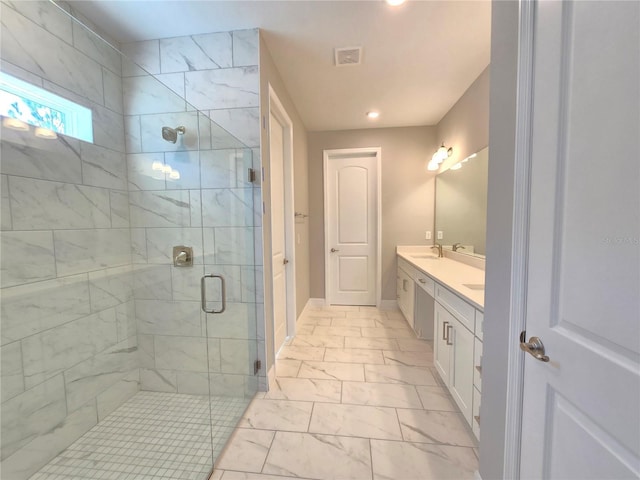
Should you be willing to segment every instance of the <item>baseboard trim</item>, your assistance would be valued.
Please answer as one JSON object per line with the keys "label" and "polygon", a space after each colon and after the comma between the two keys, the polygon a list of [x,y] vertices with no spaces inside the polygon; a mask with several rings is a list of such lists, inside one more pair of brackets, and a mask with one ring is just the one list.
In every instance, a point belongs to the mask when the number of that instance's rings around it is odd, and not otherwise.
{"label": "baseboard trim", "polygon": [[321,307],[326,305],[326,301],[325,298],[309,298],[309,299],[305,308]]}

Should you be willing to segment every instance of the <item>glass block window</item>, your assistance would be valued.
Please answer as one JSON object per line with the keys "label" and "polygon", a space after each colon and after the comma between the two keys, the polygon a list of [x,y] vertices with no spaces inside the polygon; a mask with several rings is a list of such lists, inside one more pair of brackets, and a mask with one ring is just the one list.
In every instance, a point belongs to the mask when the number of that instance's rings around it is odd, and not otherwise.
{"label": "glass block window", "polygon": [[4,73],[0,72],[0,115],[5,117],[12,118],[29,125],[93,143],[92,110],[31,84]]}

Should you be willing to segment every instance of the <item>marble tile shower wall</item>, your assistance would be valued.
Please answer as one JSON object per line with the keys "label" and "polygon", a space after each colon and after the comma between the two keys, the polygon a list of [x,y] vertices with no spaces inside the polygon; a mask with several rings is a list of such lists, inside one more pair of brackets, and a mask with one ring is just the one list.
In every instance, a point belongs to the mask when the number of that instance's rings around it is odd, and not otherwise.
{"label": "marble tile shower wall", "polygon": [[[253,375],[253,360],[264,357],[262,278],[261,190],[247,180],[247,168],[259,168],[259,112],[258,29],[153,40],[122,45],[123,53],[134,62],[123,64],[123,91],[134,270],[134,292],[140,353],[141,389],[192,394],[207,394],[210,388],[213,395],[251,396],[265,377]],[[204,273],[223,274],[227,283],[227,311],[220,315],[203,314],[200,307],[200,280]],[[172,250],[173,245],[191,246],[194,250],[194,267],[173,267]],[[162,126],[185,126],[185,132],[174,145],[161,139]],[[167,165],[180,172],[180,179],[173,180],[152,169],[154,163]],[[208,283],[208,298],[214,300],[221,294],[214,279]],[[145,73],[152,73],[163,85]]]}
{"label": "marble tile shower wall", "polygon": [[50,2],[1,2],[2,71],[89,107],[93,111],[94,144],[62,136],[55,140],[39,139],[29,132],[2,129],[0,187],[2,195],[1,270],[2,303],[1,358],[2,387],[1,464],[3,478],[17,480],[28,477],[140,389],[133,293],[129,207],[125,147],[120,54],[92,36]]}

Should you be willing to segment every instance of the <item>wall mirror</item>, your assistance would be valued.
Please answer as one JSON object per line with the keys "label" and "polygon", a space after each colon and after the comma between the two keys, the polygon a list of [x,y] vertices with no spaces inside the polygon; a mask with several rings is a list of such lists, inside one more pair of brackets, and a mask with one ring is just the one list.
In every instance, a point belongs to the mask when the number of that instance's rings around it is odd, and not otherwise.
{"label": "wall mirror", "polygon": [[[441,243],[444,248],[452,249],[453,244],[461,244],[462,248],[458,248],[457,252],[481,257],[485,256],[487,204],[488,168],[488,147],[487,147],[457,164],[436,177],[435,190],[435,218],[436,242]],[[442,231],[442,239],[438,236]]]}

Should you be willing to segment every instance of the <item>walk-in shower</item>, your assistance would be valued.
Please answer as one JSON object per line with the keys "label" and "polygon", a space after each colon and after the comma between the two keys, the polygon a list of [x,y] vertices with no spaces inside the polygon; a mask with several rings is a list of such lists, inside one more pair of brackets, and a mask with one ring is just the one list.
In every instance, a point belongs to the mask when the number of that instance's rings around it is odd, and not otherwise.
{"label": "walk-in shower", "polygon": [[[261,259],[256,256],[260,235],[260,189],[244,175],[257,159],[259,143],[238,126],[255,117],[249,132],[260,131],[253,104],[235,103],[231,109],[209,78],[211,69],[234,69],[231,33],[200,36],[220,59],[208,61],[189,37],[124,44],[115,49],[72,18],[73,6],[42,2],[0,2],[2,25],[2,73],[45,91],[48,95],[15,94],[2,111],[1,149],[0,181],[1,207],[1,460],[2,478],[10,480],[66,478],[206,479],[217,457],[264,377],[254,375],[254,364],[264,350],[256,318],[261,318]],[[174,265],[174,247],[192,250],[191,261]],[[240,117],[226,125],[243,139],[233,136],[211,118],[229,119]],[[93,135],[73,137],[70,133],[79,123]],[[201,295],[201,278],[214,275],[225,281],[207,281],[205,296]],[[242,71],[259,62],[244,55]],[[196,55],[198,62],[182,65],[179,59]],[[56,135],[38,135],[44,128]]]}

